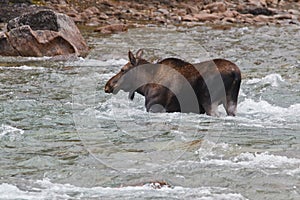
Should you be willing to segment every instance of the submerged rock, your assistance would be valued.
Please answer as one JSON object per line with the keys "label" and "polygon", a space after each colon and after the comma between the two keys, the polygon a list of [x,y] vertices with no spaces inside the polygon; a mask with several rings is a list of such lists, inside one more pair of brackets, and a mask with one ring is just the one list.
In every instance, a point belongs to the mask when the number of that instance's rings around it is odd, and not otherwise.
{"label": "submerged rock", "polygon": [[9,21],[7,25],[7,29],[5,33],[0,34],[0,43],[1,47],[0,51],[0,55],[9,56],[31,56],[35,57],[65,55],[74,54],[78,56],[86,56],[88,52],[88,48],[80,32],[74,22],[66,15],[55,12],[49,9],[42,9],[31,13],[27,13]]}

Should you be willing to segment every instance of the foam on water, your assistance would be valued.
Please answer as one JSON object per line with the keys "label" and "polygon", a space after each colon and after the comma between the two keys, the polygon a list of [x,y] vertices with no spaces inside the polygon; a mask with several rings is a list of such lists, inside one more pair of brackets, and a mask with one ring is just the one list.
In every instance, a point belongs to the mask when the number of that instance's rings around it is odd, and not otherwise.
{"label": "foam on water", "polygon": [[206,137],[204,141],[201,144],[201,148],[195,151],[196,152],[194,153],[198,155],[200,159],[205,159],[212,156],[214,157],[216,156],[220,157],[220,158],[224,156],[224,152],[233,150],[232,149],[232,148],[229,144],[225,143],[216,143],[212,141],[209,140],[209,137]]}
{"label": "foam on water", "polygon": [[[274,155],[267,152],[259,153],[253,153],[245,152],[236,156],[225,159],[219,155],[220,158],[214,159],[216,158],[207,158],[209,157],[203,158],[200,162],[200,164],[209,165],[224,166],[238,168],[249,168],[265,170],[268,169],[277,169],[281,171],[282,168],[291,168],[296,171],[295,166],[297,169],[300,163],[300,159],[296,158],[290,158],[286,156]],[[291,171],[285,171],[285,173],[291,173]]]}
{"label": "foam on water", "polygon": [[142,199],[153,198],[164,199],[168,198],[183,199],[222,200],[244,200],[247,199],[240,194],[233,192],[226,188],[216,187],[185,188],[177,186],[171,187],[164,186],[160,189],[154,189],[152,184],[147,184],[139,186],[130,186],[114,188],[108,187],[91,187],[93,188],[80,187],[69,184],[63,184],[53,183],[47,179],[34,181],[34,187],[27,191],[12,184],[4,183],[0,185],[0,199],[26,199],[30,200],[43,199],[83,199],[87,198],[100,199]]}
{"label": "foam on water", "polygon": [[294,115],[299,116],[300,114],[300,104],[297,104],[291,105],[287,108],[281,107],[274,105],[272,105],[268,102],[264,100],[256,101],[255,101],[252,99],[245,99],[243,102],[239,103],[238,108],[238,112],[241,113],[246,114],[265,113],[274,114],[290,115]]}
{"label": "foam on water", "polygon": [[44,56],[42,57],[27,57],[24,59],[35,61],[42,61],[51,59],[54,57]]}
{"label": "foam on water", "polygon": [[[246,99],[242,102],[238,104],[238,116],[243,116],[246,123],[250,125],[261,127],[261,126],[266,127],[278,127],[283,128],[287,126],[292,127],[299,127],[298,122],[300,115],[300,103],[293,104],[288,107],[282,107],[270,104],[270,103],[264,100],[255,101],[252,99]],[[243,119],[240,117],[235,118],[237,121]]]}
{"label": "foam on water", "polygon": [[[220,116],[219,120],[226,120],[230,119],[240,124],[240,125],[262,127],[275,127],[279,126],[284,127],[288,125],[296,126],[298,124],[296,123],[300,116],[300,103],[293,104],[288,107],[283,107],[271,104],[267,100],[262,100],[256,101],[250,98],[247,98],[238,104],[238,108],[237,117],[231,118],[227,116],[224,108],[220,105],[218,109]],[[98,106],[106,108],[105,112],[101,111],[96,113],[96,118],[108,117],[110,116],[116,120],[121,121],[129,118],[134,119],[138,116],[143,117],[147,117],[165,119],[172,118],[173,115],[179,116],[183,116],[183,114],[173,113],[160,113],[158,114],[146,113],[144,106],[144,99],[141,95],[136,95],[136,98],[132,101],[128,100],[126,93],[120,91],[120,94],[114,95],[109,99],[105,102]],[[188,120],[196,120],[195,123],[199,123],[199,118],[195,119],[192,114],[185,114],[186,118],[192,118]],[[199,117],[207,117],[202,115]]]}
{"label": "foam on water", "polygon": [[283,170],[283,173],[291,176],[296,176],[300,177],[300,167],[297,167],[299,168],[288,170]]}
{"label": "foam on water", "polygon": [[201,146],[195,153],[198,157],[200,161],[195,161],[196,166],[200,163],[201,167],[206,166],[220,166],[232,168],[237,169],[251,169],[256,171],[260,171],[273,170],[270,173],[289,175],[295,175],[300,173],[300,159],[284,155],[277,155],[266,151],[262,152],[250,152],[246,151],[241,147],[237,145],[234,146],[226,143],[217,143],[210,141],[205,140],[201,145]]}
{"label": "foam on water", "polygon": [[8,140],[13,141],[14,141],[20,138],[20,136],[24,134],[24,130],[13,127],[8,125],[2,124],[0,127],[0,140],[5,139],[3,138],[8,138]]}
{"label": "foam on water", "polygon": [[0,186],[0,199],[7,199],[5,200],[12,199],[37,199],[37,196],[35,195],[30,194],[29,192],[20,190],[19,188],[14,185],[9,184],[5,183],[2,183]]}
{"label": "foam on water", "polygon": [[280,74],[270,74],[262,78],[254,78],[246,81],[246,84],[252,85],[255,84],[268,84],[272,86],[273,87],[279,87],[282,83],[286,82],[285,81]]}
{"label": "foam on water", "polygon": [[[88,66],[96,66],[107,67],[112,65],[115,66],[121,66],[127,63],[128,61],[124,59],[110,59],[106,60],[90,59],[83,59],[82,57],[82,59],[75,61],[73,61],[69,63],[70,65],[74,65],[83,67]],[[68,65],[68,63],[66,64]]]}
{"label": "foam on water", "polygon": [[294,158],[290,158],[286,156],[274,155],[267,153],[269,152],[257,153],[251,153],[245,152],[247,153],[242,153],[232,159],[232,162],[237,165],[246,167],[265,168],[280,168],[284,167],[286,168],[290,166],[299,165],[300,163],[300,159]]}
{"label": "foam on water", "polygon": [[[253,153],[247,152],[243,152],[237,155],[233,156],[230,152],[236,152],[238,147],[233,147],[225,143],[219,143],[219,144],[207,141],[205,142],[208,144],[203,144],[200,149],[195,152],[199,156],[200,160],[199,164],[204,165],[226,166],[232,168],[248,168],[265,170],[268,169],[274,169],[279,170],[280,173],[290,174],[293,173],[299,173],[300,158],[296,158],[278,155],[270,154],[269,152]],[[283,168],[288,170],[281,172]]]}
{"label": "foam on water", "polygon": [[8,66],[10,67],[4,66],[0,66],[0,69],[5,70],[11,70],[9,69],[18,70],[25,70],[23,71],[28,70],[44,70],[47,68],[41,67],[31,66],[23,65],[21,66]]}

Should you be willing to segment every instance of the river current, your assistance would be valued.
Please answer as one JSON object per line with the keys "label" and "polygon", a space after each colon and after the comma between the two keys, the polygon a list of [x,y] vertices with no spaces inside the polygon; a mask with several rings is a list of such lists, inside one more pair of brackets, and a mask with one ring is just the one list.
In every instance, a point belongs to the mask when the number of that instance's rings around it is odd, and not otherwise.
{"label": "river current", "polygon": [[[211,27],[177,28],[173,27],[163,28],[155,27],[132,29],[125,33],[106,36],[86,32],[85,36],[92,49],[90,54],[85,58],[62,60],[46,57],[42,58],[0,57],[0,199],[226,199],[230,200],[255,199],[299,199],[300,195],[300,33],[299,26],[232,27],[226,30]],[[214,117],[189,113],[146,113],[144,105],[144,98],[138,94],[133,101],[128,100],[128,94],[122,91],[115,95],[104,93],[103,88],[107,80],[120,70],[121,66],[126,63],[128,50],[136,51],[141,48],[145,49],[145,57],[153,62],[165,57],[176,57],[195,63],[214,58],[225,58],[237,64],[242,71],[242,81],[236,117],[226,116],[224,109],[219,107],[220,117]],[[158,186],[158,182],[166,182],[168,186]]]}

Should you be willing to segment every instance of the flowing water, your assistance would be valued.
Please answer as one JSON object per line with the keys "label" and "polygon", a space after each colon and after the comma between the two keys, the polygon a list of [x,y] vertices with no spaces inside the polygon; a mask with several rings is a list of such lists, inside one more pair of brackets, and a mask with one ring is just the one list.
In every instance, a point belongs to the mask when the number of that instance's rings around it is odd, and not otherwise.
{"label": "flowing water", "polygon": [[[299,199],[300,193],[300,31],[298,26],[291,25],[286,27],[234,27],[224,30],[207,27],[183,28],[150,28],[132,29],[125,33],[108,36],[102,36],[90,32],[85,35],[92,49],[90,55],[84,59],[71,59],[64,61],[52,58],[18,58],[0,57],[0,199],[231,199]],[[121,91],[117,95],[105,94],[103,88],[107,80],[116,73],[127,60],[127,51],[144,48],[146,58],[153,61],[168,57],[178,57],[194,63],[212,58],[221,57],[233,61],[241,68],[243,78],[239,98],[237,117],[227,117],[223,108],[219,107],[220,117],[210,117],[205,115],[173,113],[146,113],[144,106],[144,98],[138,94],[133,101],[128,100],[128,94]],[[157,182],[165,182],[170,185],[160,186]]]}

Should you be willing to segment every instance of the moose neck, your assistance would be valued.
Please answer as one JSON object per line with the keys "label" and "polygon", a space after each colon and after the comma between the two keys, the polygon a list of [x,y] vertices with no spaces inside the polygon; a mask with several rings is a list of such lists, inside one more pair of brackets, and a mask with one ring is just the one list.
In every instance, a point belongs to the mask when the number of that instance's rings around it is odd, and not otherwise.
{"label": "moose neck", "polygon": [[144,96],[146,96],[153,85],[157,85],[155,84],[156,78],[156,74],[160,66],[161,65],[156,64],[152,64],[146,61],[143,63],[141,63],[138,67],[138,72],[136,75],[137,79],[137,83],[139,83],[140,87],[138,87],[135,91],[140,94]]}

